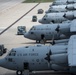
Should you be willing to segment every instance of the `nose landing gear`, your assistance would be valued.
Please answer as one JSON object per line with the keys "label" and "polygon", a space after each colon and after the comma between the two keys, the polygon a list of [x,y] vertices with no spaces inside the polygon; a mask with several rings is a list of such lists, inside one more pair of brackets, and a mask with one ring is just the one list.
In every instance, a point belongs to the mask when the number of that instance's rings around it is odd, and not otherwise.
{"label": "nose landing gear", "polygon": [[22,71],[18,71],[17,70],[16,75],[22,75]]}
{"label": "nose landing gear", "polygon": [[45,36],[44,34],[41,34],[41,40],[36,40],[36,43],[44,43],[44,45],[46,41]]}
{"label": "nose landing gear", "polygon": [[16,73],[16,75],[29,75],[29,63],[28,62],[24,62],[23,64],[24,68],[24,71],[17,70]]}
{"label": "nose landing gear", "polygon": [[41,40],[43,41],[44,45],[46,41],[45,36],[43,33],[41,36]]}

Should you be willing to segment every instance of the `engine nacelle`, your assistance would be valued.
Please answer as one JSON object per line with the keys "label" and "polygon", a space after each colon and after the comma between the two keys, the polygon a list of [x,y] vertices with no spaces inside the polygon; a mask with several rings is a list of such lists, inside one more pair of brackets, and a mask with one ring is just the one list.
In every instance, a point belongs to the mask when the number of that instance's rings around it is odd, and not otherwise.
{"label": "engine nacelle", "polygon": [[55,45],[51,47],[51,51],[52,55],[56,54],[60,54],[67,53],[67,46],[63,45],[59,46],[60,45]]}
{"label": "engine nacelle", "polygon": [[75,3],[74,0],[67,0],[67,2],[68,4]]}
{"label": "engine nacelle", "polygon": [[74,15],[73,12],[67,12],[67,13],[63,15],[63,17],[68,19],[69,20],[73,20],[74,19]]}
{"label": "engine nacelle", "polygon": [[66,8],[68,10],[74,10],[74,6],[72,5],[67,5]]}
{"label": "engine nacelle", "polygon": [[50,56],[51,62],[53,64],[66,64],[64,65],[68,64],[68,58],[67,53],[62,53],[64,54],[55,54]]}

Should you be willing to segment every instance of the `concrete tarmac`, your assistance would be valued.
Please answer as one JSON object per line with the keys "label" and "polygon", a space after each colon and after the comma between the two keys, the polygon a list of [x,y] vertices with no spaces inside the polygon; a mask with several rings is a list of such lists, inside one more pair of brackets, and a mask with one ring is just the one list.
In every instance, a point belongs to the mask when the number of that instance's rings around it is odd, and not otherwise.
{"label": "concrete tarmac", "polygon": [[[49,5],[52,3],[42,3],[38,6],[28,14],[24,17],[18,22],[13,26],[1,35],[0,36],[0,44],[4,44],[5,46],[8,50],[8,51],[7,53],[2,56],[0,58],[1,58],[7,55],[7,54],[12,48],[23,46],[31,45],[35,45],[36,43],[35,41],[24,38],[24,36],[22,35],[17,35],[17,27],[20,26],[26,26],[26,30],[28,31],[33,25],[36,25],[41,24],[37,22],[39,21],[35,22],[30,21],[32,20],[32,16],[35,15],[36,15],[38,19],[42,18],[45,13],[41,14],[37,14],[37,10],[42,8],[44,11],[48,9],[46,8],[49,8]],[[4,29],[8,27],[10,25],[20,17],[34,6],[38,3],[20,3],[22,1],[20,0],[0,0],[0,6],[1,4],[0,9],[2,12],[0,12],[0,32]],[[0,67],[0,75],[16,75],[15,71],[10,70]],[[17,2],[19,1],[18,5],[17,3],[16,5],[14,4],[12,8],[10,5],[14,2],[12,1],[17,1]],[[43,74],[44,75],[50,75],[50,73],[34,73],[36,74],[35,75],[39,74],[38,75],[42,74],[41,75]],[[35,74],[30,74],[30,75],[34,75]],[[60,75],[58,74],[53,74],[56,75]],[[8,9],[9,10],[7,10],[4,9]],[[4,6],[2,5],[5,4]],[[6,10],[5,11],[4,11],[2,10]],[[10,7],[10,9],[8,8]],[[64,75],[63,73],[62,75]]]}
{"label": "concrete tarmac", "polygon": [[0,0],[0,13],[10,9],[11,8],[16,5],[22,2],[23,1],[25,0]]}

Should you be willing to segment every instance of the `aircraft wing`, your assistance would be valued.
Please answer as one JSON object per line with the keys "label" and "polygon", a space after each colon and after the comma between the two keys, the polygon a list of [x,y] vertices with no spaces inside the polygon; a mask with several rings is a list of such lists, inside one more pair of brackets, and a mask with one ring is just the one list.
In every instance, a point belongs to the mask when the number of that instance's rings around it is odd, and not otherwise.
{"label": "aircraft wing", "polygon": [[74,35],[70,37],[68,44],[68,51],[67,49],[68,53],[68,65],[71,66],[76,66],[76,35]]}
{"label": "aircraft wing", "polygon": [[55,45],[67,45],[69,40],[70,39],[64,39],[60,40],[55,40]]}
{"label": "aircraft wing", "polygon": [[74,20],[71,22],[70,31],[71,32],[76,32],[76,20]]}

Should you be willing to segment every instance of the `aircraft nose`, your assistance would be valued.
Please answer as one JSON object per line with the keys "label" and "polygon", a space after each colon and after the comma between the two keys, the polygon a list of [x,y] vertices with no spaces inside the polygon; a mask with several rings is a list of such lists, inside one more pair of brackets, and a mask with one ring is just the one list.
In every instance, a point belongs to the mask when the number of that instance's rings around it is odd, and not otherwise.
{"label": "aircraft nose", "polygon": [[47,11],[44,12],[47,13],[48,13],[48,9]]}
{"label": "aircraft nose", "polygon": [[29,37],[29,35],[27,31],[25,34],[24,32],[24,37],[27,38]]}
{"label": "aircraft nose", "polygon": [[41,19],[37,22],[42,23],[42,19]]}
{"label": "aircraft nose", "polygon": [[5,59],[0,59],[0,65],[2,68],[5,64],[3,63],[7,63],[5,61]]}

